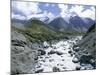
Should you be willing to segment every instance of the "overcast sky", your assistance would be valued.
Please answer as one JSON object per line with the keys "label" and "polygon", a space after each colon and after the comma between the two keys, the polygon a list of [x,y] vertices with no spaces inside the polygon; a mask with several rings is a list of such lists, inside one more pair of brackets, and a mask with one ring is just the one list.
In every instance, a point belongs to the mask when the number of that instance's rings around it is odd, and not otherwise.
{"label": "overcast sky", "polygon": [[95,20],[95,6],[89,5],[79,5],[63,4],[48,3],[36,2],[24,2],[16,1],[12,1],[12,19],[27,20],[31,19],[32,18],[39,18],[40,20],[44,20],[48,18],[49,18],[50,21],[54,19],[55,17],[59,17],[60,16],[66,19],[67,19],[71,16],[73,16],[77,15],[81,17],[88,18],[92,18],[90,19]]}

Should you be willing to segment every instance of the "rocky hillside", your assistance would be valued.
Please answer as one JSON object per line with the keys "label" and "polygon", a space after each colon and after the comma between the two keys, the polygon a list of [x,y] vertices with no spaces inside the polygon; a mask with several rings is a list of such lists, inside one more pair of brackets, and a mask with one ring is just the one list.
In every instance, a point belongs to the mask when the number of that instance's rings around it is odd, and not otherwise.
{"label": "rocky hillside", "polygon": [[88,64],[92,65],[92,67],[93,65],[95,70],[96,66],[96,29],[95,24],[91,26],[87,32],[83,37],[81,41],[76,45],[73,47],[75,49],[73,50],[77,52],[76,56],[79,58],[80,62],[81,65]]}
{"label": "rocky hillside", "polygon": [[46,26],[45,25],[43,22],[36,20],[33,21],[30,21],[28,24],[24,25],[20,25],[20,26],[14,23],[12,23],[11,38],[11,71],[12,75],[19,74],[27,73],[31,73],[35,72],[33,70],[35,69],[35,65],[39,62],[37,61],[38,57],[36,56],[43,55],[46,53],[42,50],[40,50],[44,48],[44,46],[43,42],[46,41],[55,40],[53,39],[67,38],[65,34],[65,36],[59,35],[57,35],[58,33],[50,28]]}

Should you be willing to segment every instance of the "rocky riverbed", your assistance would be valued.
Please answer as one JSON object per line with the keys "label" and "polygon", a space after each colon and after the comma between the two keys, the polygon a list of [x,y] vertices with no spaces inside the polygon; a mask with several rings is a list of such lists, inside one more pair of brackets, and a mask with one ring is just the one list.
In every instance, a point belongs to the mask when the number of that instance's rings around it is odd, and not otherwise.
{"label": "rocky riverbed", "polygon": [[81,40],[82,37],[81,36],[77,36],[68,40],[62,40],[55,43],[52,43],[51,45],[46,42],[45,40],[44,44],[43,42],[44,48],[39,50],[40,51],[37,61],[38,59],[38,63],[36,65],[34,70],[31,71],[34,73],[49,72],[59,72],[63,71],[78,70],[93,69],[93,66],[90,64],[83,64],[81,65],[79,60],[76,56],[77,52],[73,50],[73,46],[80,40]]}
{"label": "rocky riverbed", "polygon": [[[17,32],[12,32],[12,38],[11,55],[11,71],[12,75],[19,74],[37,73],[48,72],[60,72],[64,71],[81,70],[88,70],[93,69],[95,68],[95,64],[94,64],[95,62],[93,58],[92,59],[92,55],[82,55],[85,48],[85,46],[82,50],[81,48],[81,55],[79,55],[80,51],[80,47],[76,44],[79,43],[81,41],[82,37],[83,36],[77,36],[71,37],[68,39],[54,40],[50,42],[45,41],[40,43],[34,42],[34,43],[27,41],[26,37],[24,35]],[[88,50],[85,50],[85,54],[86,52]]]}

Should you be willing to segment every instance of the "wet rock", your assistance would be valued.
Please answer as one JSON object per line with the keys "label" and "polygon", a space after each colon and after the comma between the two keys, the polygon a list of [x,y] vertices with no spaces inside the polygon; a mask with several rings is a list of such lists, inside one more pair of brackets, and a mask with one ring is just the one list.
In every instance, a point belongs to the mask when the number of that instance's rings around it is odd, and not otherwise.
{"label": "wet rock", "polygon": [[34,59],[34,60],[38,60],[38,57],[37,57],[35,58]]}
{"label": "wet rock", "polygon": [[50,45],[46,42],[43,43],[44,47],[44,48],[48,48],[49,46]]}
{"label": "wet rock", "polygon": [[79,62],[78,58],[73,58],[72,62],[77,63]]}
{"label": "wet rock", "polygon": [[63,64],[60,64],[60,66],[63,66]]}
{"label": "wet rock", "polygon": [[73,55],[74,54],[70,54],[72,58]]}
{"label": "wet rock", "polygon": [[40,60],[43,62],[45,62],[45,60]]}
{"label": "wet rock", "polygon": [[66,67],[63,67],[63,69],[66,69]]}
{"label": "wet rock", "polygon": [[40,56],[40,59],[44,58]]}
{"label": "wet rock", "polygon": [[64,53],[60,52],[57,51],[56,54],[58,55],[62,55]]}
{"label": "wet rock", "polygon": [[52,50],[49,52],[48,51],[48,55],[55,54],[56,52]]}
{"label": "wet rock", "polygon": [[57,64],[58,67],[60,64]]}
{"label": "wet rock", "polygon": [[65,59],[62,59],[62,61],[65,61]]}
{"label": "wet rock", "polygon": [[44,58],[48,58],[50,57],[46,57]]}
{"label": "wet rock", "polygon": [[53,49],[58,49],[55,47],[53,47]]}
{"label": "wet rock", "polygon": [[60,72],[60,69],[57,67],[53,67],[53,72]]}
{"label": "wet rock", "polygon": [[39,73],[43,72],[43,69],[38,69],[40,70],[35,71],[35,73]]}
{"label": "wet rock", "polygon": [[55,60],[53,59],[48,60],[51,62]]}
{"label": "wet rock", "polygon": [[61,57],[63,57],[62,55]]}
{"label": "wet rock", "polygon": [[47,53],[45,51],[40,49],[39,51],[38,49],[38,55],[45,55]]}
{"label": "wet rock", "polygon": [[67,52],[71,54],[72,52],[73,51],[69,51]]}
{"label": "wet rock", "polygon": [[78,52],[80,50],[78,49],[72,49],[76,52]]}
{"label": "wet rock", "polygon": [[80,70],[82,68],[78,66],[77,68],[76,66],[76,70]]}

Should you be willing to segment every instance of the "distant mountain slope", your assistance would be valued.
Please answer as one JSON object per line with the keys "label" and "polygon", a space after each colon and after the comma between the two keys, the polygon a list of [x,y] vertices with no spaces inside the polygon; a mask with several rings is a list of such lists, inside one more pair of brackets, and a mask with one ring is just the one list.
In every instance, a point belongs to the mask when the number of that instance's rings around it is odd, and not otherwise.
{"label": "distant mountain slope", "polygon": [[[25,35],[30,41],[36,40],[40,41],[38,40],[42,41],[47,41],[52,40],[56,39],[54,40],[62,38],[67,38],[67,35],[64,35],[64,34],[53,29],[41,21],[37,20],[31,20],[31,21],[22,26],[18,27],[20,26],[16,26],[12,25],[12,29],[16,30],[21,33]],[[13,22],[13,24],[14,24],[14,23]]]}
{"label": "distant mountain slope", "polygon": [[50,22],[49,25],[57,30],[64,32],[86,32],[90,26],[94,24],[95,22],[91,19],[87,18],[83,18],[76,16],[72,17],[70,17],[69,22],[69,23],[63,19],[64,18],[59,17]]}
{"label": "distant mountain slope", "polygon": [[68,24],[63,18],[59,17],[60,18],[57,18],[50,22],[49,25],[60,31],[63,31],[68,28]]}

